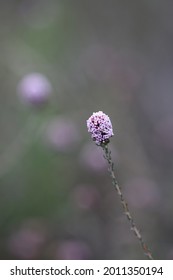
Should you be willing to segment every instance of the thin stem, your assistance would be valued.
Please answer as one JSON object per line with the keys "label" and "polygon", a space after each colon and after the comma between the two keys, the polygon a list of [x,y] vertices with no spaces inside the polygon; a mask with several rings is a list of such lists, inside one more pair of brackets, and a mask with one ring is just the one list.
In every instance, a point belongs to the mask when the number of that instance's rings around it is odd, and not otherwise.
{"label": "thin stem", "polygon": [[111,176],[112,180],[112,183],[118,194],[120,198],[121,203],[125,214],[130,224],[132,230],[139,241],[141,246],[144,253],[148,258],[148,259],[153,260],[152,254],[148,247],[144,241],[142,236],[134,221],[134,220],[129,210],[128,205],[122,193],[121,188],[118,184],[118,183],[115,177],[114,169],[114,165],[112,161],[111,155],[111,151],[108,149],[108,145],[102,145],[102,147],[105,153],[105,156],[104,156],[107,161],[109,165],[109,172]]}

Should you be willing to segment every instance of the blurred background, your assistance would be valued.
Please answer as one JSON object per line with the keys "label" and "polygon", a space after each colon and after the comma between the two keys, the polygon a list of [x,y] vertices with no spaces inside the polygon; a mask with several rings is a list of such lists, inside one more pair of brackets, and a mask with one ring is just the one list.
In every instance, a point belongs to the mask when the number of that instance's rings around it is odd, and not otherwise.
{"label": "blurred background", "polygon": [[155,259],[173,259],[173,38],[173,2],[169,0],[123,0],[94,0],[90,1],[72,0],[8,0],[0,2],[0,259],[145,259],[140,246],[130,230],[116,193],[113,188],[107,170],[107,165],[101,150],[92,141],[87,131],[86,121],[92,113],[101,110],[111,118],[115,136],[111,140],[110,146],[115,164],[116,174],[135,220],[143,235],[144,239],[151,249]]}

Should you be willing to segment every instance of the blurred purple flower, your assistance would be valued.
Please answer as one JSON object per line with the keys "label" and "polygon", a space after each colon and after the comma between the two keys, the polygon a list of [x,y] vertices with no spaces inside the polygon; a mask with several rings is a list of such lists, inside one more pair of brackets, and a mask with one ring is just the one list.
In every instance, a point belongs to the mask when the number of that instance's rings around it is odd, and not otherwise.
{"label": "blurred purple flower", "polygon": [[43,75],[39,73],[32,73],[23,77],[18,86],[18,93],[22,101],[29,104],[35,105],[39,105],[44,103],[47,102],[52,91],[52,88],[50,83],[47,78]]}
{"label": "blurred purple flower", "polygon": [[[107,169],[107,164],[103,156],[103,154],[102,150],[97,147],[90,142],[86,144],[85,144],[82,149],[80,155],[79,160],[82,165],[90,170],[94,171],[95,172],[101,172]],[[114,148],[112,146],[111,148],[112,158],[113,158],[115,163],[117,162],[118,158],[118,154]],[[111,147],[111,144],[110,145]]]}
{"label": "blurred purple flower", "polygon": [[75,203],[79,208],[83,209],[88,210],[94,207],[99,201],[100,197],[99,193],[95,187],[94,186],[82,185],[78,185],[74,190],[73,195],[73,199]]}
{"label": "blurred purple flower", "polygon": [[109,117],[101,111],[99,111],[97,112],[92,114],[92,116],[87,120],[87,124],[88,132],[90,132],[93,140],[98,145],[106,144],[109,143],[109,139],[114,135],[112,125]]}
{"label": "blurred purple flower", "polygon": [[13,232],[8,241],[7,245],[10,253],[17,258],[22,259],[35,259],[39,257],[40,251],[45,241],[46,236],[45,234],[45,230],[42,224],[40,224],[40,221],[30,221],[21,225],[21,227],[17,230]]}
{"label": "blurred purple flower", "polygon": [[158,203],[160,199],[160,194],[156,184],[153,181],[146,178],[135,178],[135,179],[129,182],[126,183],[124,187],[126,193],[128,197],[129,204],[134,206],[134,207],[138,208],[155,207]]}
{"label": "blurred purple flower", "polygon": [[60,118],[55,118],[57,119],[54,119],[49,123],[48,124],[45,131],[45,139],[48,145],[54,149],[58,151],[64,151],[62,152],[68,151],[72,149],[79,143],[80,139],[80,135],[77,126],[72,120]]}
{"label": "blurred purple flower", "polygon": [[91,255],[91,252],[88,246],[84,242],[75,240],[69,240],[67,241],[62,241],[62,243],[60,243],[57,249],[56,256],[57,259],[66,260],[82,260],[89,259]]}
{"label": "blurred purple flower", "polygon": [[87,144],[86,144],[83,148],[80,155],[80,159],[81,164],[88,168],[89,170],[93,170],[95,173],[95,171],[99,172],[105,170],[106,170],[107,166],[106,162],[103,157],[103,155],[101,149],[96,149],[96,147],[91,143]]}

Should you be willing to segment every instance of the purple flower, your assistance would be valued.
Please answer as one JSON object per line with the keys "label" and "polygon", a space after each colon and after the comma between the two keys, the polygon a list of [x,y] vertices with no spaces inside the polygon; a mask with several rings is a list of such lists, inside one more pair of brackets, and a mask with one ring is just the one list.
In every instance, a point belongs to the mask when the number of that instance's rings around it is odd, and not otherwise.
{"label": "purple flower", "polygon": [[43,104],[48,101],[50,95],[52,91],[52,88],[50,83],[48,79],[43,75],[39,73],[32,73],[23,77],[18,86],[18,93],[22,101],[23,101],[26,103],[34,105],[38,105]]}
{"label": "purple flower", "polygon": [[90,132],[93,140],[98,145],[105,145],[110,142],[109,141],[110,137],[111,137],[114,135],[112,125],[109,117],[101,111],[99,111],[97,112],[92,114],[92,115],[87,121],[88,132]]}
{"label": "purple flower", "polygon": [[73,120],[59,117],[59,118],[52,119],[46,126],[45,129],[45,135],[44,133],[46,144],[47,144],[56,151],[64,152],[68,152],[74,149],[78,144],[80,140],[80,134],[77,125]]}
{"label": "purple flower", "polygon": [[92,253],[90,249],[87,244],[82,241],[78,240],[63,240],[59,245],[57,249],[56,255],[56,259],[65,260],[86,260],[91,258]]}

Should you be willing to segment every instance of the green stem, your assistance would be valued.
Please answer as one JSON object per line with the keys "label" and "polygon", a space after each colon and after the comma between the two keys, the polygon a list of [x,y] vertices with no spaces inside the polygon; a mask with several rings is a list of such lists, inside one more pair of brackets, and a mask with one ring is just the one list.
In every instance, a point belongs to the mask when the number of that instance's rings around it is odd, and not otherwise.
{"label": "green stem", "polygon": [[148,259],[153,260],[152,254],[148,247],[144,241],[142,236],[134,221],[134,220],[129,210],[128,205],[122,193],[121,188],[118,184],[118,183],[115,177],[114,169],[114,165],[112,161],[111,155],[111,151],[108,149],[108,145],[102,145],[102,147],[105,153],[105,158],[107,161],[109,165],[109,172],[111,176],[112,180],[112,183],[120,198],[121,203],[125,214],[130,224],[132,230],[140,243],[141,246],[144,253],[148,258]]}

